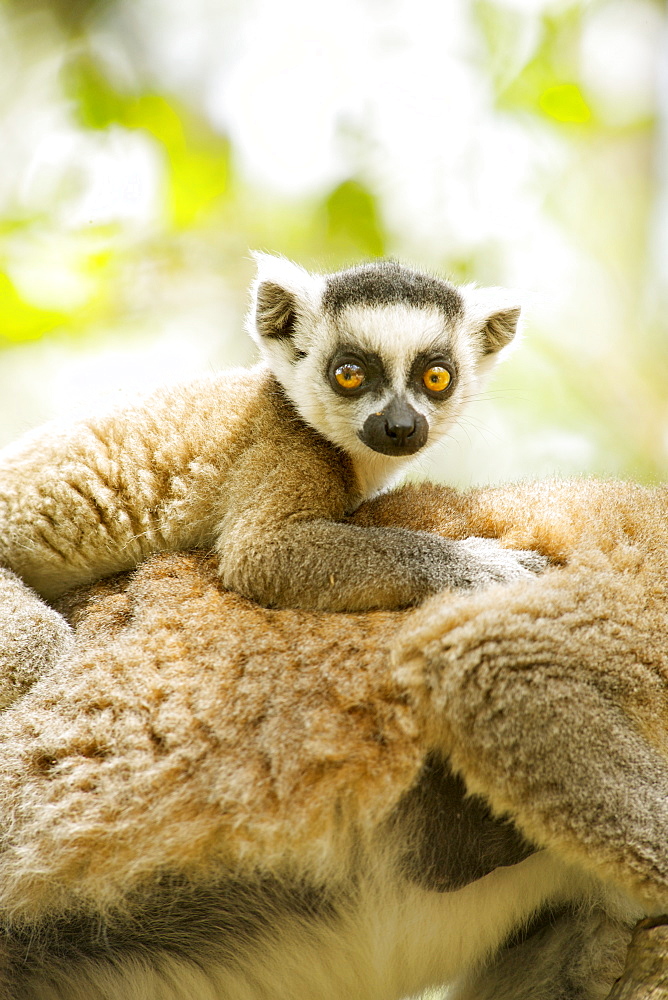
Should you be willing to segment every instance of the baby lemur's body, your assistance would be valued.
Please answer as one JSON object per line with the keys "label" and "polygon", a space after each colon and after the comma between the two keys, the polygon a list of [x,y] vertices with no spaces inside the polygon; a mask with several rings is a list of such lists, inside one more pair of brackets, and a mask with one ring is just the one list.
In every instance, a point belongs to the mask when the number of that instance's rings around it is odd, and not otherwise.
{"label": "baby lemur's body", "polygon": [[498,549],[493,542],[448,540],[399,528],[359,528],[344,520],[363,500],[394,482],[426,446],[440,439],[455,422],[499,352],[513,338],[520,309],[505,304],[498,290],[461,289],[390,262],[381,262],[326,276],[312,275],[283,259],[260,255],[249,326],[264,358],[259,367],[229,371],[160,391],[130,406],[63,426],[47,424],[0,453],[0,564],[6,568],[0,585],[15,586],[11,570],[48,600],[76,585],[136,565],[152,552],[197,547],[217,549],[223,584],[266,605],[337,611],[403,607],[447,587],[475,587],[520,576],[537,566],[531,554]]}

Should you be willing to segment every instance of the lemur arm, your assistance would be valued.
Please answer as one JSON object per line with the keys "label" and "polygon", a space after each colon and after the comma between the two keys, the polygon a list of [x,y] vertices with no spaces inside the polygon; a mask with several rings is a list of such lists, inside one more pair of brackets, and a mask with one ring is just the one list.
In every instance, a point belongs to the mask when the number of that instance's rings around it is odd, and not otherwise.
{"label": "lemur arm", "polygon": [[492,605],[482,594],[447,605],[434,601],[419,612],[395,651],[396,675],[422,706],[433,728],[434,741],[465,780],[469,791],[483,795],[498,813],[510,812],[528,839],[553,846],[603,878],[612,877],[653,912],[664,912],[668,903],[668,737],[668,589],[665,584],[668,546],[668,493],[626,484],[582,482],[479,492],[474,498],[475,513],[468,526],[474,531],[481,512],[507,521],[506,534],[513,532],[507,500],[526,504],[525,539],[548,537],[551,523],[554,547],[566,553],[566,565],[541,577],[530,589],[514,587],[497,594]]}
{"label": "lemur arm", "polygon": [[267,471],[264,456],[250,449],[231,477],[227,513],[218,526],[216,547],[220,558],[220,571],[223,585],[266,606],[331,611],[364,611],[378,608],[391,609],[414,605],[433,593],[453,588],[480,589],[495,583],[521,579],[544,567],[544,561],[533,552],[502,550],[495,541],[475,538],[455,542],[426,532],[391,526],[373,527],[343,523],[347,496],[340,472],[324,460],[319,464],[309,455],[308,476],[304,475],[297,456],[289,468],[282,466]]}

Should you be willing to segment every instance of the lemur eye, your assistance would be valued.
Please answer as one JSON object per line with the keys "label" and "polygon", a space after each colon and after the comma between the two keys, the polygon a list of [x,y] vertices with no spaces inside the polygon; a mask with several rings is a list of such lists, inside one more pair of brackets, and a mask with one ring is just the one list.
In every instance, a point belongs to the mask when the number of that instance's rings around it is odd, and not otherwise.
{"label": "lemur eye", "polygon": [[445,367],[436,365],[428,368],[423,374],[422,379],[426,388],[434,392],[440,392],[446,389],[451,381],[451,374]]}
{"label": "lemur eye", "polygon": [[348,363],[335,368],[334,376],[338,384],[347,389],[354,389],[359,387],[365,380],[365,374],[363,370],[359,365]]}

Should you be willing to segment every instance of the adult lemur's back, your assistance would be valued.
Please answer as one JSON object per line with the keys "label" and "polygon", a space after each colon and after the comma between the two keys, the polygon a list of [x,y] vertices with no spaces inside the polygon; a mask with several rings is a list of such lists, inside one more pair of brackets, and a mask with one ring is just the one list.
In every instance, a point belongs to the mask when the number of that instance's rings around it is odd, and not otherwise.
{"label": "adult lemur's back", "polygon": [[54,652],[68,639],[63,623],[42,607],[43,630],[26,641],[24,623],[34,611],[34,601],[10,571],[49,600],[73,586],[135,565],[154,551],[194,547],[216,548],[224,585],[266,605],[338,611],[401,607],[447,587],[474,587],[516,577],[538,566],[532,556],[508,552],[480,540],[453,542],[398,528],[360,528],[343,522],[361,501],[394,481],[426,446],[439,439],[457,419],[499,352],[514,336],[519,308],[504,304],[497,290],[461,289],[390,262],[379,262],[329,276],[314,276],[280,258],[261,256],[249,326],[265,360],[257,368],[229,371],[160,391],[128,407],[63,426],[47,424],[0,454],[0,563],[6,568],[0,586],[0,614],[8,618],[5,660],[14,670],[30,645],[39,660],[48,635]]}

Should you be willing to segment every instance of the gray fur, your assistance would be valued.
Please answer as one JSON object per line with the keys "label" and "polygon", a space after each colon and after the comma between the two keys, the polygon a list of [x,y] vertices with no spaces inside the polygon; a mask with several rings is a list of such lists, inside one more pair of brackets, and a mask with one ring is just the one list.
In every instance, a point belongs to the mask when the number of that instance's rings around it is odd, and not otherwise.
{"label": "gray fur", "polygon": [[[597,590],[597,573],[590,569],[580,574],[580,584],[590,603],[586,615],[579,606],[551,608],[553,616],[559,614],[564,632],[556,638],[539,618],[531,620],[522,601],[514,611],[514,621],[507,610],[503,628],[517,630],[518,646],[490,660],[489,653],[500,629],[493,607],[481,616],[477,638],[462,629],[449,632],[445,642],[428,646],[429,691],[449,733],[449,748],[458,768],[466,758],[483,780],[502,791],[512,773],[515,816],[525,813],[552,823],[557,815],[563,831],[579,838],[589,856],[619,858],[638,879],[668,889],[668,871],[665,846],[668,827],[668,762],[659,747],[647,742],[647,732],[663,733],[667,683],[660,672],[661,656],[665,657],[666,637],[658,628],[643,630],[633,606],[637,597],[631,580],[620,580],[616,594],[604,578]],[[592,659],[605,641],[606,668],[588,673],[573,650],[589,644]],[[615,597],[621,609],[613,626],[591,626]],[[637,706],[639,725],[632,725],[613,699]]]}
{"label": "gray fur", "polygon": [[583,904],[577,908],[567,908],[560,912],[549,908],[534,921],[528,931],[499,951],[494,961],[453,989],[449,994],[449,1000],[605,1000],[613,982],[622,972],[623,962],[630,935],[629,923],[597,907]]}
{"label": "gray fur", "polygon": [[[530,578],[545,569],[548,560],[534,552],[504,549],[493,539],[448,540],[429,533],[389,527],[365,528],[319,520],[293,523],[283,531],[276,531],[268,546],[237,529],[228,533],[224,542],[226,559],[242,567],[248,555],[262,552],[262,574],[255,577],[254,591],[250,590],[242,574],[235,578],[233,588],[247,597],[259,597],[262,604],[269,607],[310,607],[323,611],[358,610],[372,606],[380,608],[408,606],[445,589],[481,590],[498,583],[511,583]],[[294,566],[294,574],[284,574],[284,566]]]}
{"label": "gray fur", "polygon": [[463,313],[463,300],[456,288],[445,280],[421,273],[390,260],[382,260],[348,269],[328,276],[322,301],[323,308],[335,315],[350,305],[385,306],[402,302],[418,308],[433,305],[440,309],[446,318],[451,321]]}
{"label": "gray fur", "polygon": [[463,780],[452,772],[446,759],[435,753],[428,755],[418,781],[412,790],[405,795],[390,821],[390,826],[403,829],[407,846],[401,858],[401,872],[408,878],[424,888],[442,892],[456,890],[492,872],[495,868],[517,864],[535,852],[537,848],[528,842],[508,819],[493,816],[482,797],[468,795]]}
{"label": "gray fur", "polygon": [[485,354],[494,354],[509,344],[515,335],[520,314],[519,308],[512,308],[507,310],[502,310],[491,317],[484,328],[485,338]]}
{"label": "gray fur", "polygon": [[[449,893],[436,893],[404,883],[386,850],[374,857],[362,854],[343,880],[326,886],[267,873],[200,884],[166,873],[129,897],[124,908],[101,919],[93,915],[57,916],[40,924],[6,926],[2,1000],[310,1000],[377,1000],[401,1000],[410,986],[430,984],[430,963],[439,955],[437,967],[469,967],[465,980],[454,984],[453,1000],[603,1000],[620,970],[630,933],[631,915],[597,894],[590,903],[571,898],[563,906],[557,879],[554,895],[543,893],[544,905],[539,909],[520,865],[497,870],[482,881]],[[472,892],[479,895],[481,906],[497,914],[498,929],[491,934],[482,909],[479,924],[460,926]],[[448,958],[461,947],[462,933],[473,936],[470,946],[478,961]],[[504,893],[517,922],[509,924],[497,897]],[[390,941],[374,941],[374,926],[382,934],[386,920]],[[374,948],[389,970],[375,969]],[[401,955],[405,951],[411,971],[401,972]],[[531,859],[538,874],[543,857]],[[441,924],[440,909],[452,915]],[[440,934],[429,926],[430,915]]]}
{"label": "gray fur", "polygon": [[256,320],[258,332],[262,337],[288,337],[292,335],[296,310],[295,298],[279,285],[273,282],[268,281],[260,284],[257,289],[256,298]]}

